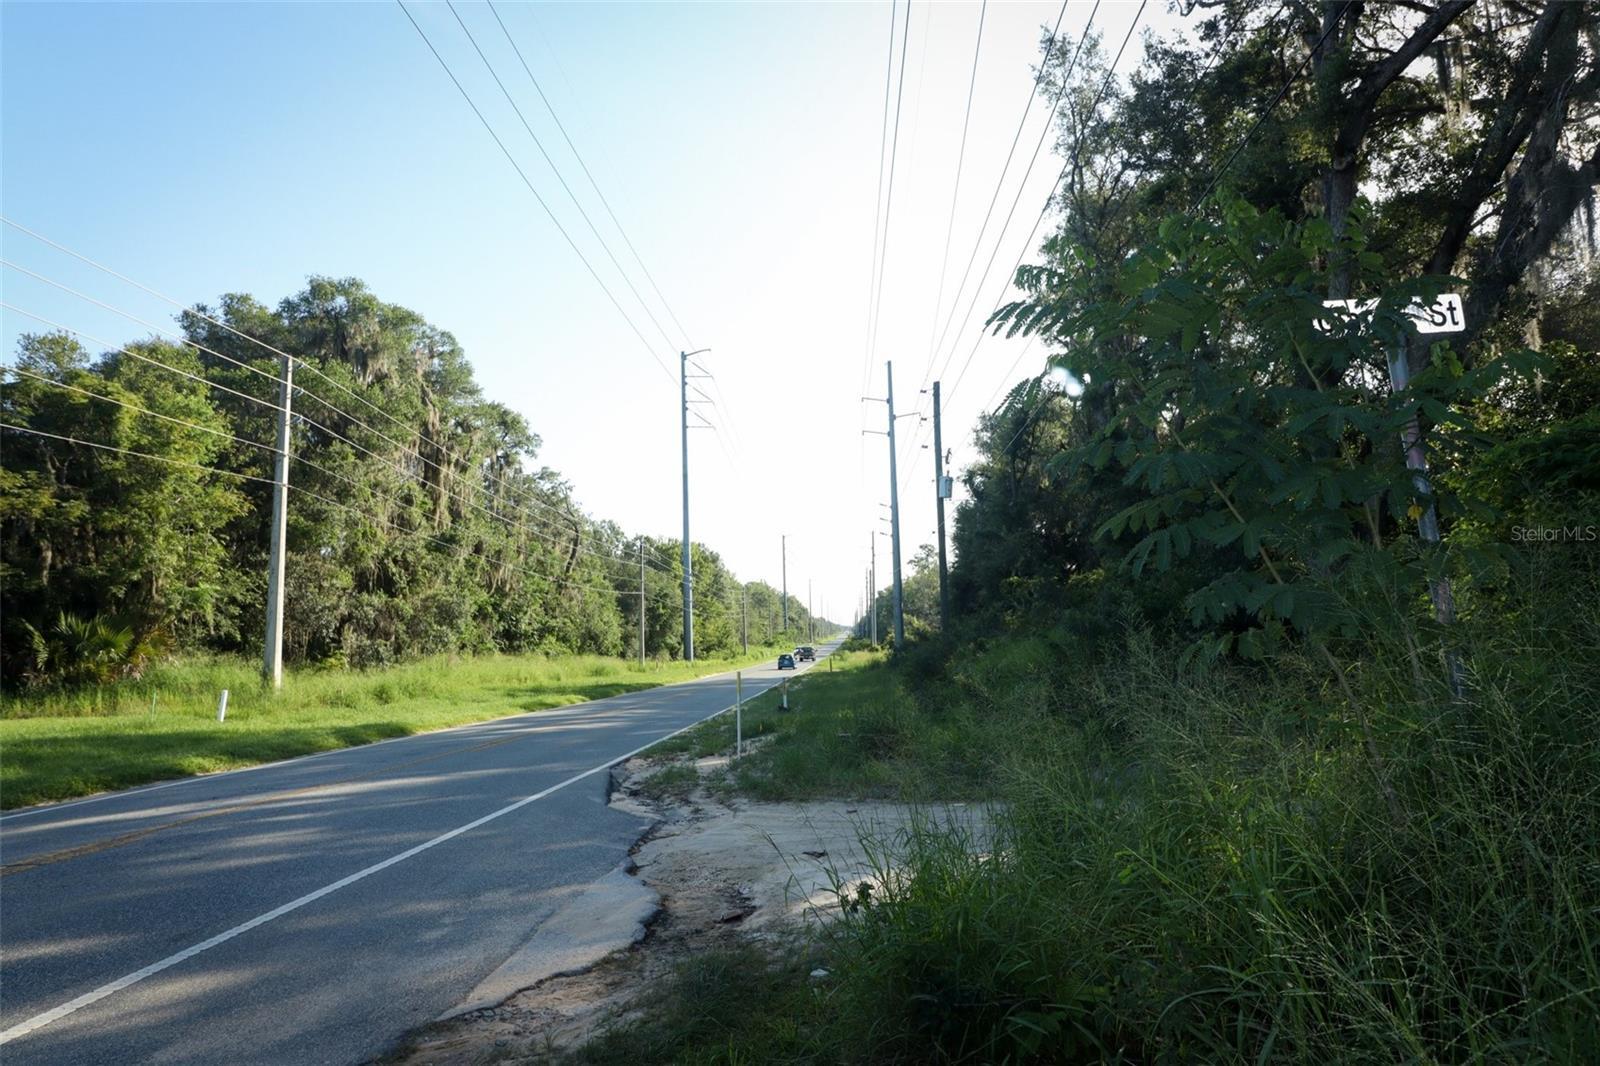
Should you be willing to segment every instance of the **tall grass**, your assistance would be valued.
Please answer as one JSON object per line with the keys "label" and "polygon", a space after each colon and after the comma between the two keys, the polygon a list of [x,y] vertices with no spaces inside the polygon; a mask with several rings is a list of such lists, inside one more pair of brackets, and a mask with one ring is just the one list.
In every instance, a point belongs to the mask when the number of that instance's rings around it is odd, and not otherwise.
{"label": "tall grass", "polygon": [[[38,692],[0,698],[0,807],[7,808],[175,777],[239,767],[512,714],[547,709],[679,681],[767,658],[774,651],[752,647],[751,656],[737,659],[639,662],[599,656],[547,655],[437,657],[371,670],[297,670],[289,673],[280,692],[263,688],[256,663],[235,657],[186,658],[157,665],[140,678],[110,685]],[[226,721],[216,722],[218,699],[222,690],[229,690]]]}
{"label": "tall grass", "polygon": [[1593,567],[1542,573],[1537,559],[1506,608],[1465,623],[1460,635],[1472,682],[1466,702],[1414,684],[1415,645],[1402,634],[1369,633],[1349,674],[1381,735],[1387,770],[1404,812],[1398,820],[1382,797],[1346,705],[1314,663],[1285,658],[1268,670],[1185,671],[1144,633],[1132,633],[1121,661],[1086,676],[1059,677],[1055,709],[1013,708],[1000,687],[971,720],[1001,722],[1019,735],[997,778],[1005,813],[996,854],[982,858],[933,834],[913,837],[901,858],[910,874],[842,921],[833,944],[849,993],[839,998],[870,1059],[908,1061],[1593,1062],[1600,1046],[1600,799],[1600,601]]}
{"label": "tall grass", "polygon": [[[1469,673],[1468,697],[1455,701],[1444,684],[1437,633],[1407,632],[1378,606],[1362,639],[1336,648],[1383,757],[1381,769],[1399,807],[1387,801],[1349,701],[1319,661],[1290,654],[1266,664],[1184,665],[1178,650],[1134,627],[1113,654],[1088,659],[1073,649],[1071,630],[973,645],[930,666],[908,648],[903,662],[808,679],[808,704],[776,724],[777,738],[739,766],[735,780],[760,797],[866,793],[918,798],[944,787],[997,799],[996,838],[981,849],[957,834],[922,825],[884,856],[883,889],[849,905],[818,946],[829,978],[806,998],[789,986],[766,993],[768,1009],[789,1011],[797,1037],[773,1043],[772,1052],[793,1062],[1586,1063],[1600,1057],[1600,557],[1539,551],[1492,596],[1466,594],[1454,639]],[[759,1061],[763,1028],[733,1019],[660,1057],[683,1062]]]}

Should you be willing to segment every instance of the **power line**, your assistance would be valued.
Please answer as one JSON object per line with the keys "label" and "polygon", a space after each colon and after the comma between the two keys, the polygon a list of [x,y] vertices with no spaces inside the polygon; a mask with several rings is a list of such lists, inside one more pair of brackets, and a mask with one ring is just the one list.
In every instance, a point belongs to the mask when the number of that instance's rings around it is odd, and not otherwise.
{"label": "power line", "polygon": [[274,403],[210,380],[201,376],[172,366],[132,350],[122,348],[1,300],[0,307],[25,316],[55,329],[94,341],[110,350],[114,350],[214,389],[262,406],[274,411],[281,411],[282,407]]}
{"label": "power line", "polygon": [[708,373],[707,377],[716,396],[712,406],[721,415],[736,447],[743,448],[743,438],[734,419],[732,407],[728,402],[720,387],[720,381],[715,375]]}
{"label": "power line", "polygon": [[[1017,188],[1015,196],[1004,221],[999,228],[994,246],[982,272],[975,285],[969,305],[960,325],[951,337],[951,347],[937,376],[942,378],[955,354],[956,348],[955,340],[965,331],[978,300],[983,286],[987,281],[996,257],[1003,244],[1005,235],[1027,186],[1027,181],[1036,165],[1047,136],[1053,131],[1056,116],[1069,89],[1071,76],[1089,34],[1100,4],[1100,0],[1096,0],[1084,28],[1078,39],[1074,52],[1063,74],[1061,86],[1054,98],[1050,113],[1042,129],[1034,150]],[[955,306],[953,303],[950,316],[938,345],[930,355],[929,371],[932,370],[933,361],[937,359],[938,349],[942,347],[946,335],[949,335],[949,325],[954,317]],[[981,245],[983,231],[980,230],[979,240],[974,247],[972,256],[969,260],[967,274],[963,275],[963,287]],[[1124,47],[1143,13],[1146,0],[1141,0],[1141,4],[1130,26],[1128,36],[1124,40]],[[1019,253],[1019,264],[1021,256],[1031,244],[1032,233],[1023,246],[1023,253]],[[991,200],[990,209],[991,214],[1001,187],[997,185],[995,198]],[[956,298],[957,304],[962,289],[958,288]],[[1041,66],[1041,78],[1045,70],[1045,65]],[[953,386],[946,398],[954,393]],[[1091,105],[1091,115],[1094,106],[1098,104],[1098,96],[1095,105]],[[985,229],[989,217],[986,214]],[[924,385],[929,378],[925,374]],[[1011,284],[1008,277],[1007,288]],[[1046,208],[1050,202],[1047,197]]]}
{"label": "power line", "polygon": [[[648,302],[644,298],[629,276],[598,229],[594,222],[572,189],[554,160],[544,146],[542,142],[531,126],[520,107],[471,31],[460,14],[452,0],[445,0],[448,8],[482,62],[486,69],[517,117],[519,121],[545,161],[555,175],[561,186],[588,227],[591,233],[636,300],[669,348],[673,346],[673,341],[655,315]],[[584,170],[600,199],[605,206],[607,211],[611,213],[612,220],[617,226],[619,232],[631,250],[632,246],[625,232],[617,221],[615,215],[611,210],[603,195],[599,193],[598,185],[594,181],[593,177],[577,152],[560,121],[539,87],[531,72],[517,47],[506,30],[503,22],[499,18],[498,13],[495,14],[496,19],[522,64],[525,71],[534,85],[545,105],[561,130],[563,136]],[[428,39],[415,19],[411,17],[408,10],[407,15],[418,32],[434,53],[458,87],[466,97],[465,91],[441,56]],[[719,426],[712,426],[713,431],[717,436],[719,446],[729,460],[730,467],[734,465],[734,461],[726,443],[723,439],[724,434]],[[687,332],[682,330],[681,322],[677,322],[676,315],[671,315],[681,330],[687,338]],[[649,277],[648,269],[644,266],[641,258],[640,265],[647,277]],[[663,305],[667,307],[669,314],[671,314],[671,309],[663,298]],[[541,206],[545,206],[548,214],[549,208],[540,197]],[[667,370],[666,366],[658,357],[657,362]],[[527,180],[520,167],[518,167],[518,173],[523,175],[525,181]],[[578,251],[576,246],[568,236],[569,243],[573,244],[574,250]],[[639,258],[636,248],[634,250],[635,259]],[[484,119],[482,113],[478,112],[480,120]],[[404,11],[404,3],[399,4]],[[672,377],[670,370],[668,370],[669,378]],[[563,236],[567,235],[563,228]],[[660,295],[658,287],[656,295]],[[654,285],[653,277],[650,284]],[[468,97],[469,105],[471,102],[470,97]],[[594,273],[592,266],[590,273]],[[595,280],[599,280],[597,273]],[[620,304],[617,310],[621,311]],[[498,144],[500,138],[496,137]],[[477,111],[475,104],[473,109]],[[614,297],[612,303],[616,303]],[[588,266],[587,260],[584,265]],[[488,124],[485,121],[486,129]],[[554,217],[552,213],[552,221]]]}
{"label": "power line", "polygon": [[[1057,177],[1047,198],[1026,239],[1019,250],[1017,259],[996,301],[995,307],[988,319],[997,311],[1003,302],[1006,292],[1010,287],[1023,258],[1032,246],[1034,238],[1048,211],[1063,180],[1078,165],[1083,141],[1081,137],[1075,142],[1072,157],[1063,167]],[[1087,113],[1087,121],[1091,121],[1126,49],[1147,5],[1148,0],[1141,0],[1140,6],[1131,22],[1122,42],[1099,87]],[[955,381],[945,396],[946,401],[952,397],[962,380],[986,334],[981,330]],[[990,263],[986,266],[984,276],[986,280],[995,255],[991,254]],[[915,471],[920,452],[912,456],[912,470]],[[979,290],[975,290],[974,301],[976,297]],[[998,242],[995,251],[999,248]],[[947,360],[945,368],[949,365]]]}
{"label": "power line", "polygon": [[1347,0],[1333,17],[1321,35],[1257,119],[1237,146],[1214,175],[1201,194],[1190,207],[1191,215],[1205,201],[1235,160],[1303,72],[1356,0]]}
{"label": "power line", "polygon": [[689,364],[708,381],[716,397],[714,398],[695,386],[691,386],[710,406],[720,417],[722,421],[711,426],[720,449],[728,460],[730,472],[737,477],[742,475],[743,468],[729,448],[726,438],[731,435],[733,446],[743,452],[743,442],[733,418],[732,407],[726,400],[717,377],[710,370],[694,359],[690,359]]}
{"label": "power line", "polygon": [[[1059,32],[1069,0],[1063,0],[1037,75],[1030,89],[1024,109],[1004,163],[960,283],[953,298],[951,311],[930,356],[929,372],[938,353],[943,347],[957,306],[981,246],[1018,145],[1034,100],[1048,68],[1049,59],[1059,39]],[[921,387],[925,387],[930,375],[925,373]],[[1047,133],[1051,124],[1047,121],[1045,129]],[[1059,93],[1055,104],[1059,105],[1060,97]]]}
{"label": "power line", "polygon": [[[159,455],[16,425],[0,421],[0,429],[12,431],[124,455],[202,471],[243,480],[273,485],[278,484],[272,479]],[[635,595],[614,588],[578,582],[508,563],[513,568],[544,580],[615,595]],[[292,492],[368,518],[373,516],[361,509],[299,487],[289,486]],[[452,547],[448,542],[416,530],[405,530],[432,542]],[[373,493],[391,503],[400,503],[393,498]],[[388,520],[391,528],[397,528],[392,520]]]}
{"label": "power line", "polygon": [[69,443],[82,445],[125,455],[143,458],[182,467],[200,470],[244,480],[276,485],[272,479],[219,468],[184,460],[180,460],[62,435],[8,423],[0,422],[0,429],[8,430]]}
{"label": "power line", "polygon": [[1025,357],[1032,349],[1037,339],[1038,334],[1031,334],[1004,376],[985,402],[980,410],[987,412],[1005,386],[1005,383],[1010,380]]}
{"label": "power line", "polygon": [[[31,229],[1,214],[0,221],[44,244],[124,282],[178,309],[183,315],[191,316],[210,323],[245,341],[259,346],[276,355],[290,360],[297,366],[326,381],[408,432],[414,432],[414,427],[409,426],[349,387],[328,375],[313,363],[244,333],[228,323],[188,305]],[[133,318],[125,312],[116,311],[126,317]],[[67,288],[58,283],[50,282],[60,288]],[[211,352],[221,358],[230,358],[217,353]]]}
{"label": "power line", "polygon": [[880,132],[880,145],[878,183],[875,198],[875,227],[869,273],[868,301],[861,389],[865,390],[869,377],[873,351],[871,337],[875,304],[873,295],[877,285],[878,255],[881,232],[883,197],[883,181],[887,151],[889,103],[894,65],[894,34],[898,11],[897,0],[891,0],[890,31],[886,67],[883,113]]}
{"label": "power line", "polygon": [[[6,302],[0,301],[0,306],[62,331],[97,343],[109,350],[128,356],[219,391],[233,395],[273,411],[282,411],[279,405],[178,368],[125,347],[120,347],[93,335],[72,328]],[[372,449],[360,444],[344,434],[300,412],[295,412],[294,417],[308,425],[376,460],[408,480],[413,476],[396,463]],[[541,538],[555,545],[564,546],[566,542],[553,532],[537,529],[522,523],[516,522],[485,507],[448,488],[441,478],[440,490],[459,502],[482,511],[491,517],[511,525],[533,536]],[[564,522],[577,523],[583,516],[563,511],[541,501],[531,498],[526,502],[539,504]],[[422,456],[417,451],[409,451],[406,456],[430,465],[448,477],[452,471]],[[576,550],[587,553],[597,558],[614,559],[618,555],[598,551],[581,545],[581,531]],[[304,397],[314,400],[338,412],[319,397],[297,387],[296,391]],[[534,517],[525,504],[520,505],[514,498],[508,501],[521,513]],[[514,494],[520,489],[525,492],[526,486],[512,486],[498,479],[501,485]],[[218,355],[230,362],[238,362],[185,340],[199,350]],[[308,460],[300,459],[311,466],[328,473],[333,473]],[[651,567],[661,572],[671,572],[653,563]],[[445,448],[449,458],[456,458]],[[593,527],[583,527],[583,531],[588,531]],[[399,447],[404,447],[395,442],[389,441]]]}
{"label": "power line", "polygon": [[[1304,71],[1309,59],[1318,51],[1355,0],[1347,0],[1309,51],[1307,56],[1296,68],[1256,120],[1202,193],[1190,206],[1190,214],[1194,213],[1206,199],[1217,183],[1295,82]],[[1008,451],[1027,428],[1036,414],[1043,409],[1044,402],[1050,394],[1045,392],[1039,399],[1002,451]],[[1224,41],[1219,41],[1213,60],[1220,54]]]}
{"label": "power line", "polygon": [[933,347],[947,274],[949,254],[964,162],[964,156],[968,133],[987,5],[987,0],[981,3],[968,94],[964,114],[963,125],[950,209],[946,240],[941,259],[941,270],[933,319],[930,329],[930,350]]}
{"label": "power line", "polygon": [[520,108],[455,7],[454,0],[446,0],[447,6],[522,125],[603,250],[669,348],[673,347],[674,343],[615,256],[557,166],[523,114]]}
{"label": "power line", "polygon": [[[1072,157],[1064,166],[1056,179],[1041,211],[1020,250],[1015,264],[1005,280],[1005,284],[993,310],[998,311],[1006,291],[1010,287],[1023,258],[1030,247],[1064,179],[1078,165],[1083,141],[1080,137],[1075,143]],[[1142,1],[1097,92],[1089,107],[1086,121],[1093,121],[1094,114],[1104,96],[1118,65],[1147,5],[1148,0]],[[946,396],[952,398],[966,371],[970,365],[978,347],[986,333],[981,332],[950,389]],[[986,266],[984,276],[986,280],[990,268]],[[993,254],[989,262],[992,266]],[[1070,68],[1066,75],[1070,76]]]}
{"label": "power line", "polygon": [[527,75],[605,209],[662,305],[682,335],[689,349],[696,347],[673,309],[654,279],[566,130],[501,17],[492,0],[487,0],[487,6],[493,15]]}
{"label": "power line", "polygon": [[[341,391],[412,436],[416,429],[341,382],[321,370],[315,363],[245,333],[225,321],[191,306],[26,226],[9,217],[0,214],[0,221],[37,241],[133,287],[178,309],[180,313],[209,323],[246,342],[289,361]],[[8,260],[0,259],[4,265],[153,330],[159,334],[277,383],[279,378],[257,367],[168,330]],[[212,387],[274,410],[282,410],[276,404],[171,367],[36,314],[14,307],[10,308],[54,328],[78,335]],[[409,446],[394,439],[299,384],[295,389],[348,421],[401,450],[405,455],[444,470]],[[566,521],[568,513],[530,496],[525,505],[542,507]],[[600,543],[616,551],[619,545],[604,539],[591,525],[586,531]],[[515,492],[503,477],[484,472],[494,483]],[[446,459],[457,460],[453,450],[444,447]]]}
{"label": "power line", "polygon": [[[146,327],[157,334],[205,353],[278,384],[278,376],[173,332],[1,257],[3,265]],[[305,359],[287,353],[200,312],[184,311],[218,325],[244,340],[257,345],[292,362],[345,391],[405,430],[408,435],[416,435],[416,428],[405,423],[321,371]],[[218,389],[276,410],[282,409],[276,405],[119,347],[110,342],[19,308],[10,308],[44,324],[82,337]],[[407,457],[450,475],[452,470],[421,455],[420,450],[393,438],[301,385],[297,385],[296,390],[345,420],[398,449]],[[6,220],[10,224],[34,237],[177,306],[181,304],[79,254]],[[529,507],[541,507],[565,522],[571,519],[570,513],[530,496],[521,509],[527,514]],[[502,477],[482,471],[494,483],[514,493],[526,487],[513,486]],[[591,525],[586,531],[599,542],[615,552],[619,545],[601,538]],[[453,449],[440,445],[446,461],[456,463],[461,461]],[[304,421],[338,437],[334,431],[299,414]]]}
{"label": "power line", "polygon": [[901,38],[901,51],[895,99],[895,113],[892,137],[890,143],[888,183],[883,219],[883,226],[875,295],[873,301],[872,323],[869,338],[869,365],[876,352],[876,342],[882,307],[882,290],[887,268],[887,261],[892,218],[892,208],[898,145],[898,135],[903,99],[903,86],[911,13],[911,0],[907,0],[905,21]]}
{"label": "power line", "polygon": [[138,413],[226,439],[236,443],[249,445],[276,455],[277,450],[273,445],[257,441],[162,413],[113,397],[82,388],[32,372],[22,367],[3,368],[11,373],[60,389],[120,406]]}
{"label": "power line", "polygon": [[[0,256],[0,265],[25,275],[152,330],[158,335],[180,340],[181,338],[165,329],[80,291]],[[277,384],[278,376],[244,362],[219,353],[212,352],[191,341],[183,340],[200,350],[205,351]]]}
{"label": "power line", "polygon": [[450,67],[406,7],[403,0],[395,1],[440,65],[535,199],[558,230],[646,350],[671,382],[676,380],[669,368],[656,352],[546,202]]}
{"label": "power line", "polygon": [[[1000,393],[1006,388],[1026,354],[1032,349],[1039,334],[1030,334],[1027,342],[982,406],[981,410],[989,412]],[[1217,42],[1206,62],[1194,78],[1197,85],[1213,67],[1221,56],[1227,42],[1227,36],[1222,36]],[[1103,213],[1103,220],[1108,221],[1117,214],[1117,209],[1121,207],[1133,190],[1131,183],[1124,191],[1122,198],[1114,201]]]}
{"label": "power line", "polygon": [[[137,413],[225,439],[234,443],[248,445],[275,455],[279,453],[276,446],[172,416],[104,394],[85,389],[29,371],[21,367],[8,367],[11,372],[49,386],[115,405]],[[308,467],[359,489],[364,487],[356,480],[297,454],[292,454],[290,458]],[[124,354],[134,354],[124,349],[113,349]],[[170,369],[163,364],[155,364]]]}
{"label": "power line", "polygon": [[[6,368],[19,375],[27,377],[45,384],[117,405],[132,411],[213,435],[219,436],[236,443],[249,445],[277,455],[277,447],[151,410],[145,407],[33,373],[21,367]],[[113,347],[109,350],[141,360],[168,371],[229,392],[234,391],[128,349]],[[360,490],[373,491],[370,486],[364,486],[356,480],[298,454],[290,454],[291,459]],[[530,528],[480,506],[491,517],[529,534],[547,540],[554,548],[565,549],[565,541],[556,539],[554,535]],[[334,436],[355,447],[359,446],[324,426],[302,415],[295,415],[304,422]],[[596,553],[583,547],[575,544],[576,551],[588,553],[597,558],[620,562],[620,557]],[[233,393],[272,410],[281,410],[279,406],[242,393]],[[47,321],[32,313],[9,304],[0,304],[8,309],[42,321]],[[63,327],[57,327],[75,335],[105,343],[89,335]],[[254,480],[272,481],[249,475],[239,475]],[[297,487],[298,491],[314,496],[318,495]],[[398,466],[392,468],[406,476]],[[387,498],[396,503],[391,496]]]}

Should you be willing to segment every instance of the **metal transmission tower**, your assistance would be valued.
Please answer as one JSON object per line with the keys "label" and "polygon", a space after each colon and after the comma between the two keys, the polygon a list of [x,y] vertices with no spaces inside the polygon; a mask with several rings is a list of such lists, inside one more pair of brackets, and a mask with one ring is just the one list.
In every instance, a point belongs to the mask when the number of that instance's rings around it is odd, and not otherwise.
{"label": "metal transmission tower", "polygon": [[293,361],[286,353],[280,356],[281,371],[272,518],[269,536],[269,551],[268,596],[263,675],[267,684],[276,690],[282,686],[282,657],[288,475],[290,458],[292,377]]}
{"label": "metal transmission tower", "polygon": [[680,352],[680,415],[682,458],[682,485],[683,529],[681,551],[683,578],[683,653],[685,661],[694,661],[693,598],[693,585],[690,528],[689,493],[688,438],[689,421],[688,373],[689,357],[711,351],[707,348],[689,352]]}
{"label": "metal transmission tower", "polygon": [[[887,392],[885,398],[863,397],[864,401],[885,402],[887,410],[887,436],[889,445],[890,513],[892,549],[893,618],[896,652],[904,643],[903,595],[901,575],[901,550],[898,502],[896,440],[895,430],[897,418],[894,409],[892,361],[886,361],[886,378]],[[898,417],[917,417],[913,412]],[[881,431],[863,430],[863,433],[880,433]]]}

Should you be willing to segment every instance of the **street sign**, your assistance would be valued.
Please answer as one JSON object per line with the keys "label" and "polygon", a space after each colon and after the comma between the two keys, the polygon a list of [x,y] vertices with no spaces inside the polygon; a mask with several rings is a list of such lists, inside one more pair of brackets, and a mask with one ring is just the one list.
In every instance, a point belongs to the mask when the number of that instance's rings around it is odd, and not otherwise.
{"label": "street sign", "polygon": [[[1441,541],[1432,488],[1428,475],[1420,422],[1413,411],[1402,429],[1401,440],[1406,466],[1410,472],[1421,503],[1413,500],[1412,515],[1417,522],[1419,538],[1436,546]],[[1465,330],[1464,306],[1460,294],[1444,293],[1427,303],[1417,298],[1405,311],[1419,334],[1459,333]],[[1443,575],[1429,578],[1429,591],[1437,621],[1447,626],[1454,621],[1455,609],[1450,579]],[[1387,355],[1391,390],[1398,397],[1409,387],[1410,370],[1404,343],[1390,344]],[[1366,314],[1375,308],[1379,300],[1323,300],[1324,308],[1338,308],[1352,315]],[[1462,672],[1458,653],[1447,645],[1445,655],[1452,691],[1459,699],[1463,690]],[[1333,332],[1333,324],[1324,319],[1313,319],[1313,327],[1320,332]]]}
{"label": "street sign", "polygon": [[[1446,293],[1438,296],[1430,304],[1416,299],[1407,309],[1406,313],[1419,334],[1457,333],[1465,329],[1464,307],[1460,294]],[[1377,307],[1378,299],[1363,300],[1330,300],[1322,302],[1324,307],[1341,309],[1352,315],[1362,315]],[[1320,332],[1331,332],[1334,326],[1326,320],[1318,319],[1313,324]]]}

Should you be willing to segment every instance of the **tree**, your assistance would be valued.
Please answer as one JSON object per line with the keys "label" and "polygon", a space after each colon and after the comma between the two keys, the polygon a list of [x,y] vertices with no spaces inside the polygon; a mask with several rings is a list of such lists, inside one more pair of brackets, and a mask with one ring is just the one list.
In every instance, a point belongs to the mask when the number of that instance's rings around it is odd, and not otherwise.
{"label": "tree", "polygon": [[[196,376],[201,368],[190,350],[156,341],[133,344],[92,364],[77,342],[59,334],[21,338],[15,380],[0,386],[0,413],[6,423],[36,431],[9,435],[0,483],[6,633],[10,647],[28,647],[20,626],[43,632],[63,617],[119,619],[134,641],[224,639],[234,636],[241,582],[228,568],[223,529],[247,507],[236,479],[206,469],[223,449],[227,425],[210,406],[203,382],[156,368],[155,361]],[[14,679],[22,663],[8,662],[7,675]]]}

